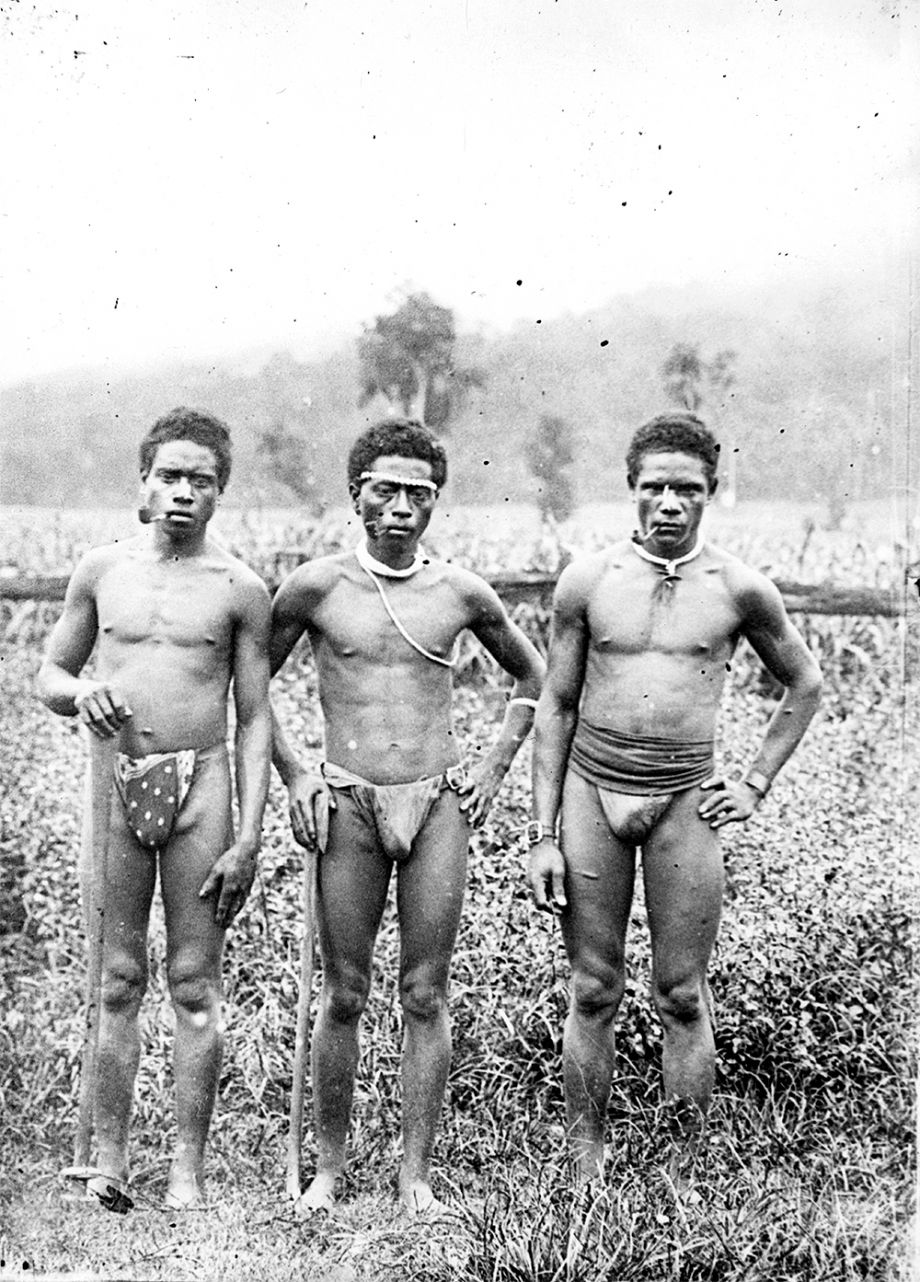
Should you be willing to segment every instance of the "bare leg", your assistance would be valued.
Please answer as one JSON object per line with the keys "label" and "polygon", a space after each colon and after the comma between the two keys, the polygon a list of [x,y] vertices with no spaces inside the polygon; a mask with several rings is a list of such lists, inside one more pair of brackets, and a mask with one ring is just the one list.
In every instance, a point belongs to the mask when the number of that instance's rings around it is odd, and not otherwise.
{"label": "bare leg", "polygon": [[624,944],[634,885],[635,849],[613,836],[594,787],[570,771],[564,785],[562,815],[562,844],[567,866],[566,890],[568,905],[561,918],[562,932],[572,970],[570,1005],[563,1036],[563,1070],[568,1130],[578,1177],[585,1180],[603,1175],[604,1125],[615,1062],[614,1021],[624,990]]}
{"label": "bare leg", "polygon": [[[129,1172],[128,1151],[130,1116],[140,1051],[138,1015],[147,981],[147,932],[150,906],[156,879],[156,859],[137,845],[125,826],[120,800],[113,795],[104,912],[104,946],[95,1107],[95,1125],[97,1148],[96,1164],[102,1173],[122,1186],[127,1182]],[[89,902],[90,851],[84,838],[80,870],[84,905]]]}
{"label": "bare leg", "polygon": [[402,1069],[403,1115],[403,1156],[399,1179],[400,1199],[406,1209],[415,1213],[440,1209],[430,1186],[430,1162],[450,1064],[451,1040],[447,1003],[449,968],[461,914],[466,877],[469,829],[455,793],[447,791],[440,796],[414,846],[409,860],[398,869],[398,899],[401,944],[400,993],[404,1022]]}
{"label": "bare leg", "polygon": [[715,1067],[715,1052],[706,972],[719,925],[724,877],[719,837],[698,815],[699,789],[677,794],[643,849],[643,871],[653,951],[653,996],[663,1027],[663,1070],[666,1099],[675,1102],[675,1119],[684,1140],[691,1141],[698,1135],[712,1096]]}
{"label": "bare leg", "polygon": [[369,993],[373,947],[386,899],[392,865],[377,849],[376,837],[356,810],[354,800],[346,789],[336,791],[336,807],[330,814],[329,844],[317,863],[316,919],[323,964],[323,981],[312,1043],[312,1076],[317,1144],[317,1174],[296,1204],[299,1214],[332,1208],[337,1180],[345,1168],[346,1143],[358,1057],[358,1027]]}
{"label": "bare leg", "polygon": [[200,764],[174,834],[160,860],[161,882],[167,932],[167,979],[176,1017],[174,1064],[176,1088],[177,1145],[168,1180],[167,1204],[176,1210],[198,1206],[204,1197],[204,1154],[221,1066],[223,1042],[221,963],[225,931],[214,922],[214,900],[201,900],[198,893],[210,869],[232,839],[229,817],[230,786],[226,758],[222,754]]}

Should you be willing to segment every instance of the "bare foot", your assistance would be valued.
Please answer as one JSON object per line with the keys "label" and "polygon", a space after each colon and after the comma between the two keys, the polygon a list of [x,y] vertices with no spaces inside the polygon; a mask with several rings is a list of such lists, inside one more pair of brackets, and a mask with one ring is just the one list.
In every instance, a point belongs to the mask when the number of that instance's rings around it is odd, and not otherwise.
{"label": "bare foot", "polygon": [[412,1216],[421,1215],[431,1217],[435,1217],[449,1213],[450,1208],[436,1198],[429,1184],[424,1180],[400,1181],[399,1201],[403,1209]]}
{"label": "bare foot", "polygon": [[[117,1213],[124,1213],[133,1208],[134,1202],[128,1194],[128,1178],[126,1169],[120,1174],[106,1174],[97,1166],[72,1166],[64,1169],[60,1174],[71,1183],[71,1189],[80,1186],[81,1192],[77,1195],[80,1200],[87,1200]],[[69,1192],[64,1195],[66,1200],[71,1201],[75,1200],[73,1192]]]}
{"label": "bare foot", "polygon": [[88,1179],[86,1186],[88,1196],[93,1195],[106,1210],[121,1214],[125,1214],[134,1207],[134,1202],[127,1192],[127,1181],[119,1177],[99,1173]]}
{"label": "bare foot", "polygon": [[165,1209],[181,1211],[201,1209],[204,1205],[203,1179],[195,1172],[189,1172],[173,1169],[170,1173],[167,1192],[164,1201]]}
{"label": "bare foot", "polygon": [[295,1202],[294,1207],[295,1213],[300,1217],[305,1218],[320,1212],[331,1212],[335,1204],[335,1185],[336,1177],[335,1173],[318,1172],[308,1187]]}

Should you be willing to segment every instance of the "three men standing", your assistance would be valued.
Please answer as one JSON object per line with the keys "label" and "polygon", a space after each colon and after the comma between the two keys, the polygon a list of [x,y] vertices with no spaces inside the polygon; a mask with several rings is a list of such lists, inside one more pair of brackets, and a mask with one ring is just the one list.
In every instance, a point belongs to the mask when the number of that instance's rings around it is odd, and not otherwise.
{"label": "three men standing", "polygon": [[[325,760],[318,773],[306,768],[275,717],[273,759],[288,790],[293,831],[300,844],[320,850],[315,898],[324,978],[311,1054],[319,1163],[299,1210],[329,1209],[342,1173],[358,1055],[358,1025],[369,995],[373,950],[394,869],[400,932],[399,994],[404,1018],[401,1201],[413,1213],[438,1207],[430,1183],[431,1153],[449,1068],[448,976],[464,895],[470,826],[482,822],[532,722],[545,665],[484,580],[425,555],[420,544],[447,476],[443,447],[412,420],[387,420],[361,435],[348,457],[348,489],[365,534],[358,548],[300,565],[280,587],[271,611],[259,578],[209,540],[206,529],[230,471],[229,436],[211,416],[178,409],[157,422],[141,445],[143,535],[87,554],[75,571],[38,680],[41,697],[56,713],[79,716],[94,736],[119,739],[112,804],[96,1118],[99,1169],[120,1187],[128,1178],[127,1132],[139,1050],[137,1014],[145,986],[147,919],[159,867],[167,928],[167,975],[176,1013],[177,1152],[169,1176],[169,1205],[194,1206],[202,1197],[204,1148],[221,1061],[220,968],[224,933],[252,886],[272,748],[268,682],[304,634],[312,646],[325,725]],[[715,1058],[706,970],[719,923],[723,879],[719,829],[749,817],[804,733],[819,700],[820,674],[770,581],[703,539],[700,522],[716,490],[717,443],[693,415],[666,415],[638,430],[626,459],[638,523],[633,537],[569,565],[558,582],[547,680],[537,711],[529,878],[537,906],[558,910],[573,974],[562,1056],[568,1118],[580,1175],[589,1179],[603,1172],[603,1126],[614,1066],[613,1022],[624,990],[624,947],[639,848],[652,938],[654,999],[664,1027],[663,1079],[693,1133],[711,1100]],[[715,771],[712,739],[725,673],[743,636],[786,690],[742,781],[731,781]],[[470,630],[515,682],[497,741],[467,768],[451,720],[452,671],[462,630]],[[231,834],[226,708],[233,682],[240,837]],[[80,676],[98,640],[96,677]]]}

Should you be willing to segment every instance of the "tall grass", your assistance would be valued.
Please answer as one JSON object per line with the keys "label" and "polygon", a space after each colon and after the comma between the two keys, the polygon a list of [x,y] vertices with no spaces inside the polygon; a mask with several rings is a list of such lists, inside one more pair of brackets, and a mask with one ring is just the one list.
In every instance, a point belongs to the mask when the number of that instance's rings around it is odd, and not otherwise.
{"label": "tall grass", "polygon": [[[79,1270],[122,1278],[421,1279],[467,1282],[575,1282],[907,1279],[914,1180],[915,967],[914,960],[917,705],[902,681],[897,630],[870,622],[824,620],[813,634],[829,676],[829,698],[801,748],[750,825],[726,834],[727,901],[712,973],[717,1019],[718,1080],[708,1134],[688,1197],[671,1185],[668,1117],[660,1099],[660,1032],[648,997],[649,949],[641,890],[630,929],[628,992],[618,1024],[618,1070],[609,1112],[609,1175],[603,1186],[575,1196],[566,1160],[559,1060],[568,975],[557,928],[528,904],[517,828],[527,815],[527,754],[516,763],[497,807],[475,840],[465,912],[452,977],[453,1061],[435,1162],[437,1188],[455,1212],[438,1224],[410,1223],[396,1209],[392,1186],[398,1160],[400,1014],[395,985],[397,938],[392,905],[383,920],[362,1044],[345,1200],[334,1217],[302,1225],[284,1200],[282,1169],[297,993],[300,857],[286,830],[282,790],[274,784],[260,872],[248,909],[229,939],[225,966],[228,1043],[208,1161],[212,1208],[180,1217],[160,1207],[173,1133],[170,1011],[163,978],[163,919],[155,909],[134,1131],[135,1212],[124,1220],[63,1199],[57,1173],[70,1157],[81,1034],[80,991],[84,946],[78,923],[75,869],[84,745],[71,724],[45,714],[29,693],[39,649],[27,643],[0,649],[5,695],[0,714],[0,762],[5,788],[0,809],[0,1091],[4,1155],[0,1187],[0,1271]],[[720,759],[730,768],[745,763],[770,711],[772,693],[751,656],[737,655],[722,721]],[[504,699],[488,666],[476,660],[456,696],[458,729],[469,743],[491,733]],[[313,670],[293,667],[280,683],[281,708],[308,756],[319,750]],[[305,1136],[307,1175],[314,1142],[308,1119]]]}

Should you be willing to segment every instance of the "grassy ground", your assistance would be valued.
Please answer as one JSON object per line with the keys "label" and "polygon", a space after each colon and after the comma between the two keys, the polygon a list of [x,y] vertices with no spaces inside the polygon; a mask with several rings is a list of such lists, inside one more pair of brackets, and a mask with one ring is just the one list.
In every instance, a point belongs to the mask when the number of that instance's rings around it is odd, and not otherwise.
{"label": "grassy ground", "polygon": [[[619,1072],[610,1109],[610,1179],[594,1196],[575,1200],[564,1159],[559,1041],[566,1000],[566,965],[555,925],[532,911],[522,882],[523,857],[515,831],[526,815],[527,760],[517,762],[493,816],[475,841],[467,903],[452,976],[454,1058],[436,1156],[436,1188],[453,1206],[453,1216],[435,1225],[409,1221],[397,1211],[399,1012],[394,983],[396,935],[392,911],[384,919],[363,1038],[345,1202],[331,1218],[300,1224],[282,1194],[299,948],[299,859],[287,833],[280,789],[273,791],[259,882],[226,950],[228,1043],[208,1161],[210,1208],[181,1216],[160,1208],[172,1139],[170,1010],[164,994],[162,920],[155,912],[134,1130],[134,1213],[120,1218],[66,1197],[58,1172],[69,1161],[76,1105],[83,953],[74,872],[85,747],[71,724],[46,714],[29,693],[39,650],[25,640],[0,650],[4,692],[0,713],[0,1111],[0,1278],[69,1274],[128,1279],[424,1279],[434,1282],[616,1282],[904,1279],[910,1277],[909,1225],[914,1203],[915,974],[913,965],[918,713],[908,654],[895,627],[875,621],[829,621],[808,630],[828,674],[828,698],[802,748],[750,825],[726,835],[727,903],[711,976],[717,1011],[718,1080],[709,1141],[696,1170],[693,1199],[677,1199],[667,1178],[669,1120],[660,1102],[660,1034],[648,1000],[648,940],[641,893],[630,930],[630,974],[619,1026]],[[721,761],[739,768],[771,708],[753,664],[740,655],[722,719]],[[471,667],[457,698],[458,727],[468,745],[492,733],[502,696]],[[321,742],[309,670],[282,680],[282,708],[308,753]],[[310,1171],[312,1131],[304,1135],[305,1173]]]}

